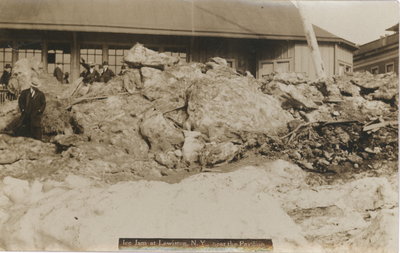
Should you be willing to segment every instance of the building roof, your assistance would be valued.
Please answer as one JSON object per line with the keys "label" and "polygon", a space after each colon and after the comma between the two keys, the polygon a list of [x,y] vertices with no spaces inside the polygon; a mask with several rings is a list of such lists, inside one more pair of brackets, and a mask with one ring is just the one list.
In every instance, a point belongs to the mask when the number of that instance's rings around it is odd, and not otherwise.
{"label": "building roof", "polygon": [[[297,8],[289,1],[277,0],[273,1],[237,0],[0,0],[0,28],[13,29],[58,30],[66,31],[131,33],[142,34],[212,36],[239,38],[254,38],[300,40],[305,40],[302,23]],[[321,28],[314,26],[318,41],[326,41],[341,42],[355,49],[355,44],[332,34]]]}
{"label": "building roof", "polygon": [[399,35],[400,34],[396,33],[391,35],[382,36],[378,39],[365,44],[361,45],[357,51],[355,51],[355,56],[372,53],[372,52],[376,52],[392,48],[398,48],[399,46]]}
{"label": "building roof", "polygon": [[394,25],[391,27],[387,29],[386,30],[386,31],[390,31],[397,32],[398,34],[399,30],[399,23],[395,24],[397,25]]}

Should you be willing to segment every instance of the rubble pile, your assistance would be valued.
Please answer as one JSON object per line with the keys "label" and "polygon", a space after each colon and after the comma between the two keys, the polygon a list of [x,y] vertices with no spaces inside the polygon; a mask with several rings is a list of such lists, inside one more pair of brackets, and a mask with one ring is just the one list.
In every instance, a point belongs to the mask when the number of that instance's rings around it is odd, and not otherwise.
{"label": "rubble pile", "polygon": [[[98,178],[106,178],[114,180],[159,177],[185,171],[198,171],[203,167],[231,161],[239,157],[247,143],[247,135],[254,133],[277,135],[285,132],[287,123],[294,118],[280,107],[273,97],[259,92],[257,82],[254,78],[241,76],[228,66],[223,58],[213,58],[207,64],[189,63],[179,63],[178,59],[152,51],[137,43],[125,57],[125,61],[130,68],[124,75],[115,78],[106,84],[102,83],[84,84],[80,80],[69,86],[55,86],[50,82],[44,82],[42,89],[46,95],[48,105],[43,118],[44,133],[48,141],[54,144],[59,152],[57,166],[69,168],[63,175],[57,175],[63,171],[58,169],[54,176],[65,176],[72,171],[76,173]],[[10,117],[6,129],[11,133],[18,125],[18,108],[14,100],[14,109],[5,113]]]}
{"label": "rubble pile", "polygon": [[[106,83],[83,84],[80,79],[68,86],[61,86],[41,75],[37,64],[22,59],[14,70],[19,73],[11,82],[25,85],[29,76],[37,76],[41,78],[48,105],[43,119],[44,133],[48,141],[54,144],[59,153],[61,163],[74,160],[66,165],[73,171],[85,174],[92,167],[92,176],[99,175],[115,178],[159,177],[184,171],[196,171],[244,157],[249,152],[256,152],[272,158],[283,158],[292,160],[305,169],[322,172],[339,172],[337,168],[357,169],[375,159],[397,160],[397,107],[392,103],[397,97],[397,78],[395,74],[373,75],[367,73],[339,76],[323,81],[311,81],[297,73],[274,73],[265,77],[261,82],[248,75],[243,76],[228,66],[226,60],[217,57],[204,64],[196,63],[181,63],[178,58],[157,53],[137,43],[124,58],[128,71]],[[15,100],[2,107],[0,112],[4,118],[1,127],[11,133],[18,125],[18,112]]]}
{"label": "rubble pile", "polygon": [[[374,75],[367,73],[356,73],[352,75],[336,76],[323,82],[316,82],[308,81],[301,76],[293,74],[272,74],[264,78],[260,88],[263,92],[278,98],[283,108],[290,112],[295,120],[289,122],[289,133],[277,140],[275,144],[285,157],[295,162],[304,169],[322,172],[342,172],[346,170],[352,171],[361,167],[369,170],[371,161],[380,160],[397,161],[398,148],[397,105],[392,104],[398,95],[397,88],[399,83],[396,75],[392,73],[379,75]],[[264,145],[259,151],[263,154],[270,153],[270,147]],[[372,94],[385,94],[386,99],[381,100],[382,96],[376,96]],[[368,93],[365,89],[370,89]]]}
{"label": "rubble pile", "polygon": [[[71,112],[83,128],[84,134],[90,136],[91,142],[110,143],[117,148],[122,146],[131,157],[153,161],[170,170],[195,166],[209,166],[234,159],[240,153],[242,142],[241,134],[248,132],[263,132],[275,135],[279,132],[284,132],[288,121],[293,120],[290,115],[277,105],[276,100],[259,92],[255,79],[248,78],[237,74],[234,70],[228,67],[225,59],[215,58],[205,64],[191,63],[193,64],[179,63],[178,59],[154,52],[137,43],[124,58],[130,68],[124,76],[108,83],[105,87],[113,87],[120,92],[126,92],[117,96],[111,91],[106,99],[73,105]],[[87,98],[99,96],[98,84],[94,84],[83,97]]]}

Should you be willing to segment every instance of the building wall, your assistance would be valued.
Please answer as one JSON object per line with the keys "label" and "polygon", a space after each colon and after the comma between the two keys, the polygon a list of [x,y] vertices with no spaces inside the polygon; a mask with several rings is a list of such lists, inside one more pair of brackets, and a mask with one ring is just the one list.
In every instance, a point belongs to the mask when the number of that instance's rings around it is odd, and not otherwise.
{"label": "building wall", "polygon": [[[226,59],[230,65],[240,71],[250,71],[253,75],[260,77],[273,71],[290,72],[301,72],[306,74],[311,78],[315,78],[315,71],[307,44],[299,41],[243,39],[200,37],[147,35],[99,33],[17,30],[0,30],[0,50],[3,45],[3,60],[0,56],[0,64],[4,64],[8,61],[14,62],[20,57],[33,55],[42,59],[43,67],[52,73],[55,63],[60,61],[64,63],[64,72],[70,72],[72,80],[78,77],[82,69],[79,63],[80,58],[100,64],[104,61],[108,61],[110,66],[115,72],[119,72],[122,64],[122,59],[125,52],[136,43],[140,43],[154,50],[177,56],[186,61],[206,62],[210,57],[221,57]],[[352,52],[334,43],[323,42],[319,45],[327,74],[332,75],[338,73],[338,65],[342,62],[352,66]]]}
{"label": "building wall", "polygon": [[257,77],[260,78],[272,72],[292,72],[296,70],[294,66],[295,62],[294,43],[293,41],[267,41],[265,42],[259,42],[256,47],[257,51]]}
{"label": "building wall", "polygon": [[208,61],[211,57],[220,57],[225,58],[230,66],[235,68],[240,71],[249,71],[255,74],[256,70],[255,62],[256,60],[256,52],[255,43],[253,40],[241,39],[213,38],[206,37],[202,38],[194,38],[191,43],[190,50],[190,60],[197,62],[204,62]]}
{"label": "building wall", "polygon": [[[314,65],[310,51],[306,42],[296,42],[294,46],[295,52],[295,72],[299,72],[301,73],[308,74],[308,78],[316,78],[316,73]],[[335,59],[334,50],[335,47],[333,43],[319,43],[319,47],[326,74],[329,76],[334,74],[335,63]]]}
{"label": "building wall", "polygon": [[[335,43],[328,43],[319,43],[319,47],[326,74],[329,76],[343,74],[346,70],[346,66],[348,72],[351,72],[353,67],[353,54],[351,50],[344,47]],[[303,42],[296,42],[294,46],[295,56],[295,67],[293,71],[307,74],[310,79],[316,78],[315,66],[314,68],[312,57],[309,49],[307,43]]]}
{"label": "building wall", "polygon": [[[355,63],[358,65],[355,65],[354,71],[369,71],[369,72],[377,74],[382,73],[386,73],[387,71],[387,65],[394,64],[394,72],[398,74],[399,72],[399,50],[398,48],[389,51],[385,53],[379,54],[371,57],[367,57],[360,59]],[[377,68],[377,72],[373,71]]]}

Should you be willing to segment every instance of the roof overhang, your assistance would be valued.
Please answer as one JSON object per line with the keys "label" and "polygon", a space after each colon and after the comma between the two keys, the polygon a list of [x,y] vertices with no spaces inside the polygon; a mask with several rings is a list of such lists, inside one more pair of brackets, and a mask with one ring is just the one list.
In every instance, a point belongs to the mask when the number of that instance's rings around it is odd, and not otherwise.
{"label": "roof overhang", "polygon": [[[242,0],[93,0],[0,0],[0,28],[7,29],[47,30],[60,31],[93,32],[164,35],[193,36],[205,36],[235,38],[289,40],[306,40],[299,12],[289,0],[270,0],[266,1]],[[316,36],[319,41],[341,42],[353,49],[357,49],[355,44],[341,38],[317,26],[314,26]]]}

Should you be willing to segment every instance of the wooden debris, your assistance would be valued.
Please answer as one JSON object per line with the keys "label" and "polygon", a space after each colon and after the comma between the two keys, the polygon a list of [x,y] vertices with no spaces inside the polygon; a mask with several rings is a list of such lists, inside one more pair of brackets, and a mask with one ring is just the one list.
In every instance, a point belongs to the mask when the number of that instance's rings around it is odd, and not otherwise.
{"label": "wooden debris", "polygon": [[70,97],[72,97],[81,85],[83,82],[83,78],[81,77],[79,78],[78,79],[74,81],[74,85],[76,85],[75,89],[73,91],[70,95]]}
{"label": "wooden debris", "polygon": [[[83,97],[79,98],[74,101],[67,107],[66,106],[66,110],[68,110],[72,108],[72,106],[81,103],[95,100],[99,100],[108,98],[114,95],[104,95],[106,96],[89,97]],[[117,95],[122,95],[129,94],[125,92],[123,93],[119,93],[115,95]]]}
{"label": "wooden debris", "polygon": [[363,131],[366,132],[370,132],[368,131],[374,132],[378,130],[383,127],[395,125],[398,125],[398,121],[387,121],[383,122],[374,124],[369,124],[371,125],[364,126]]}

